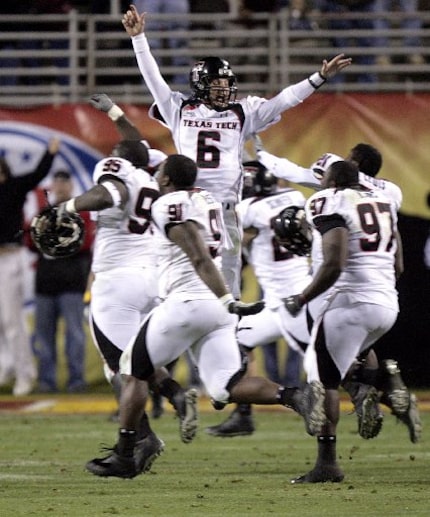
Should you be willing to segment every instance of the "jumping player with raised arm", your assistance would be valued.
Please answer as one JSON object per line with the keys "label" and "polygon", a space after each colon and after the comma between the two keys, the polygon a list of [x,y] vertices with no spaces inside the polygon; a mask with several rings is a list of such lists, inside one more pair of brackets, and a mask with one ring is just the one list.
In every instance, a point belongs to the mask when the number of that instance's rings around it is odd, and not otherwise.
{"label": "jumping player with raised arm", "polygon": [[122,24],[131,38],[139,69],[155,101],[149,112],[150,116],[159,121],[170,130],[177,152],[185,155],[196,161],[198,168],[197,185],[209,191],[222,205],[225,222],[230,241],[223,251],[222,268],[225,278],[235,297],[240,296],[241,252],[241,228],[234,207],[240,199],[242,186],[242,155],[244,142],[254,133],[262,131],[279,120],[283,112],[298,105],[313,93],[331,77],[351,64],[351,59],[339,54],[329,61],[324,60],[321,69],[306,79],[284,89],[270,100],[252,95],[236,101],[237,90],[236,77],[228,62],[222,58],[210,56],[198,60],[190,70],[191,95],[187,95],[171,90],[163,77],[151,52],[144,30],[147,13],[139,14],[133,4],[123,17]]}

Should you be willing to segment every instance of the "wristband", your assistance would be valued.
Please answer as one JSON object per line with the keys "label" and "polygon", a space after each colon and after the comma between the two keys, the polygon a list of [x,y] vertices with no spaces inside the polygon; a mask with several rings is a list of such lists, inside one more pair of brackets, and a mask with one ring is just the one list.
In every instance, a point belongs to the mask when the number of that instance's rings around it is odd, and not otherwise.
{"label": "wristband", "polygon": [[317,73],[312,74],[308,79],[309,82],[314,89],[318,89],[320,87],[326,82],[326,78],[323,77],[320,72],[315,72]]}
{"label": "wristband", "polygon": [[231,293],[228,293],[219,298],[219,299],[224,306],[227,307],[231,303],[236,301]]}
{"label": "wristband", "polygon": [[65,205],[65,210],[69,213],[76,213],[77,211],[75,207],[75,198],[71,198],[73,199],[68,200]]}
{"label": "wristband", "polygon": [[124,113],[122,109],[118,106],[115,103],[109,110],[107,113],[110,119],[115,122],[116,121],[122,116],[124,115]]}

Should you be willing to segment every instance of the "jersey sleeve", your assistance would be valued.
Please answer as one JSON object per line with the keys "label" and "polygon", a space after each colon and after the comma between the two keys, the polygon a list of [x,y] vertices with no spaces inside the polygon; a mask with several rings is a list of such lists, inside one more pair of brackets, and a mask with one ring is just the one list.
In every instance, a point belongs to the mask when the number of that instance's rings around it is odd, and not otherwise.
{"label": "jersey sleeve", "polygon": [[320,188],[320,182],[314,175],[312,170],[300,166],[292,162],[286,158],[277,157],[265,151],[259,151],[257,154],[258,159],[269,171],[277,177],[283,179],[305,186],[313,188]]}

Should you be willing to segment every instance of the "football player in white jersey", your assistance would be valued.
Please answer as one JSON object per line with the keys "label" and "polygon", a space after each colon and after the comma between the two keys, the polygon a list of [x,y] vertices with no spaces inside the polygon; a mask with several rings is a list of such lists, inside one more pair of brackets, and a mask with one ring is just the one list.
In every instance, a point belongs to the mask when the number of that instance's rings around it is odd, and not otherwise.
{"label": "football player in white jersey", "polygon": [[170,129],[177,151],[196,161],[199,169],[197,185],[209,191],[223,206],[224,218],[230,242],[224,250],[222,260],[223,273],[234,295],[239,299],[240,293],[241,253],[241,230],[234,206],[240,200],[242,181],[242,159],[243,145],[252,133],[260,132],[280,120],[281,113],[297,105],[308,97],[328,79],[351,64],[351,59],[339,54],[329,61],[324,60],[320,71],[313,74],[307,79],[284,89],[270,100],[252,95],[236,101],[236,78],[228,62],[218,57],[206,57],[195,63],[190,72],[191,95],[187,96],[177,91],[172,91],[162,76],[155,60],[151,53],[144,31],[146,13],[139,14],[132,4],[123,17],[122,24],[131,38],[139,69],[155,101],[149,112],[150,116],[157,120]]}
{"label": "football player in white jersey", "polygon": [[[103,159],[96,164],[93,175],[95,186],[86,192],[61,205],[60,209],[70,213],[83,210],[97,211],[97,226],[92,265],[94,280],[91,287],[90,326],[93,340],[103,360],[106,378],[112,385],[119,400],[121,391],[121,377],[119,373],[119,360],[122,352],[130,340],[137,332],[143,319],[158,302],[158,275],[155,252],[156,244],[151,225],[150,211],[152,203],[159,197],[158,182],[144,168],[148,165],[148,148],[138,140],[123,140],[112,149],[112,155]],[[164,445],[151,430],[146,415],[142,416],[135,453],[136,467],[139,471],[147,471],[155,458],[162,452]],[[159,374],[160,390],[168,394],[177,411],[182,411],[185,395],[181,387],[163,370]]]}
{"label": "football player in white jersey", "polygon": [[[152,206],[152,217],[158,233],[158,251],[160,275],[160,295],[163,300],[148,316],[135,339],[128,345],[121,358],[121,373],[125,375],[126,381],[120,406],[120,430],[118,443],[110,457],[93,466],[89,471],[99,476],[132,477],[138,475],[132,456],[136,440],[135,431],[146,402],[147,390],[142,389],[142,383],[151,379],[155,370],[169,363],[191,348],[199,370],[200,377],[216,408],[220,409],[230,402],[246,402],[262,404],[279,404],[293,408],[303,416],[309,434],[316,435],[325,419],[323,409],[324,393],[318,380],[310,384],[303,390],[281,386],[261,377],[244,376],[246,370],[236,338],[236,317],[256,313],[264,307],[262,302],[247,304],[235,300],[228,288],[217,264],[220,251],[226,239],[220,204],[207,191],[194,187],[197,171],[196,162],[183,155],[170,155],[160,167],[157,177],[162,195]],[[197,432],[197,416],[181,427],[181,434],[192,440]]]}
{"label": "football player in white jersey", "polygon": [[[309,272],[309,261],[306,256],[293,253],[280,244],[275,237],[274,222],[281,211],[289,206],[304,207],[305,199],[302,193],[291,188],[278,188],[277,179],[269,170],[257,161],[247,163],[247,169],[251,163],[254,170],[254,194],[241,201],[237,206],[239,216],[243,223],[244,233],[243,243],[248,262],[252,266],[258,282],[264,294],[265,307],[263,311],[256,315],[244,317],[239,321],[237,333],[239,344],[250,353],[255,347],[273,342],[283,337],[291,348],[303,354],[309,342],[309,333],[307,327],[306,315],[304,311],[295,319],[286,311],[282,299],[304,288],[312,279]],[[228,419],[218,425],[209,427],[205,430],[213,436],[230,437],[252,434],[254,427],[251,404],[242,404],[237,406]]]}
{"label": "football player in white jersey", "polygon": [[307,200],[305,209],[308,222],[321,234],[322,262],[312,281],[303,291],[286,299],[285,305],[292,315],[298,314],[304,304],[327,292],[324,304],[312,329],[311,340],[305,356],[305,368],[309,379],[321,379],[326,389],[326,403],[327,421],[318,437],[318,456],[314,468],[308,473],[293,480],[294,483],[341,482],[345,476],[337,463],[336,448],[336,430],[339,417],[339,399],[338,388],[358,356],[365,351],[394,325],[398,312],[398,300],[395,284],[402,267],[401,249],[397,244],[397,206],[379,190],[369,190],[359,184],[359,172],[356,164],[349,161],[338,161],[331,165],[322,179],[323,190],[314,194]]}
{"label": "football player in white jersey", "polygon": [[[376,437],[382,426],[383,416],[377,403],[378,399],[391,409],[392,414],[408,427],[410,441],[416,443],[421,437],[421,423],[415,394],[410,393],[403,381],[397,362],[392,359],[386,359],[379,364],[374,350],[369,348],[364,357],[359,358],[348,378],[344,380],[343,386],[351,396],[357,414],[359,435],[367,439]],[[258,159],[278,177],[306,186],[317,189],[321,189],[321,180],[331,164],[344,159],[334,153],[325,153],[308,168],[302,167],[285,158],[279,158],[265,151],[261,141],[258,136],[254,138]],[[346,159],[356,163],[359,168],[359,182],[362,186],[371,190],[380,190],[391,200],[398,211],[402,202],[402,193],[400,188],[391,181],[375,178],[382,166],[382,156],[376,148],[366,143],[358,143],[349,152]],[[324,299],[324,294],[306,305],[312,319],[315,320]],[[312,270],[316,272],[322,260],[321,247],[316,245],[312,249]],[[319,232],[313,231],[314,241],[320,240]],[[399,245],[401,246],[400,234]]]}

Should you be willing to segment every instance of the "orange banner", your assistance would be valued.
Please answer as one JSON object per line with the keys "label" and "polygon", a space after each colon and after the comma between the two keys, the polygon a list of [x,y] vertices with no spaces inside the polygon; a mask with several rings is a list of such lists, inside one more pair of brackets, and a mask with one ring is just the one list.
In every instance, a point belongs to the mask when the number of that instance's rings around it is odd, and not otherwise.
{"label": "orange banner", "polygon": [[[402,213],[430,219],[430,147],[429,143],[430,129],[430,94],[337,94],[317,92],[300,105],[284,113],[280,122],[266,130],[261,136],[267,150],[275,155],[284,156],[303,166],[309,165],[325,152],[332,152],[344,156],[358,141],[374,145],[381,151],[384,161],[380,176],[393,181],[402,188],[404,195]],[[120,137],[113,123],[102,113],[87,105],[78,104],[21,110],[15,109],[0,109],[0,128],[9,122],[14,122],[34,124],[49,131],[59,132],[79,140],[99,153],[107,154]],[[168,131],[147,116],[147,106],[121,106],[152,146],[169,153],[175,151]]]}

